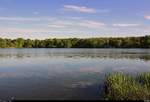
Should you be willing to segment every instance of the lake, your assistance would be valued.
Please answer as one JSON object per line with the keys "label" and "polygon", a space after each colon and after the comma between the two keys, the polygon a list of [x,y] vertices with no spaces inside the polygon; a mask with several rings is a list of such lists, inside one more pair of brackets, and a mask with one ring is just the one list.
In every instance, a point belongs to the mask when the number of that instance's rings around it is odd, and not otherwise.
{"label": "lake", "polygon": [[106,74],[117,72],[131,73],[133,75],[139,73],[150,71],[150,49],[0,49],[0,99],[5,99],[3,100],[10,99],[12,96],[16,99],[43,99],[41,100],[58,99],[62,100],[65,99],[89,99],[93,100],[96,99],[100,99],[102,91],[101,92],[101,87]]}

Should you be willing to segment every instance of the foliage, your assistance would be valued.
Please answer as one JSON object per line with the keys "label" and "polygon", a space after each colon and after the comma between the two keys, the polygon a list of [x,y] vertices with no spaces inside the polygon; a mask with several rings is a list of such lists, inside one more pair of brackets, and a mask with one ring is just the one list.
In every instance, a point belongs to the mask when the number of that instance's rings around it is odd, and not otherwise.
{"label": "foliage", "polygon": [[143,85],[147,87],[148,88],[150,88],[150,73],[143,73],[140,75],[138,75],[137,80],[138,81]]}
{"label": "foliage", "polygon": [[133,77],[129,75],[125,75],[122,73],[114,73],[116,74],[111,74],[107,76],[105,84],[105,98],[109,100],[146,100],[150,99],[150,73],[146,73],[138,75],[137,76],[136,78]]}
{"label": "foliage", "polygon": [[91,38],[83,39],[77,38],[59,39],[50,39],[40,40],[36,39],[34,40],[28,39],[24,39],[20,38],[12,40],[10,39],[4,39],[0,38],[0,48],[150,48],[150,36],[145,36],[143,37],[134,37],[116,38]]}

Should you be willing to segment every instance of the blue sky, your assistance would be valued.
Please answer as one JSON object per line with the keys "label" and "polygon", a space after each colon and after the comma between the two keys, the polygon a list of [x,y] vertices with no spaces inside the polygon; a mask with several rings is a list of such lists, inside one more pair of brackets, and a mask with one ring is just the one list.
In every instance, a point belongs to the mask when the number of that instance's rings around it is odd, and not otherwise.
{"label": "blue sky", "polygon": [[21,37],[26,38],[31,38],[35,39],[36,38],[40,39],[51,38],[59,38],[78,37],[82,38],[91,37],[114,37],[135,36],[150,35],[150,0],[0,0],[0,37],[11,38],[17,38]]}

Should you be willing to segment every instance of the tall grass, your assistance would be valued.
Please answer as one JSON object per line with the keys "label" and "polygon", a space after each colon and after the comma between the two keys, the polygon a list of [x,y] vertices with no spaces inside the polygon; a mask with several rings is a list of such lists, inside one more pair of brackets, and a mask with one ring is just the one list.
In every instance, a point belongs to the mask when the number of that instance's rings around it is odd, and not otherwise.
{"label": "tall grass", "polygon": [[150,88],[150,73],[143,73],[137,76],[137,81],[148,88]]}
{"label": "tall grass", "polygon": [[105,86],[105,99],[112,100],[146,100],[150,99],[150,73],[145,73],[137,75],[137,77],[135,77],[135,78],[128,74],[127,76],[127,74],[119,73],[113,73],[115,74],[110,74],[106,77]]}

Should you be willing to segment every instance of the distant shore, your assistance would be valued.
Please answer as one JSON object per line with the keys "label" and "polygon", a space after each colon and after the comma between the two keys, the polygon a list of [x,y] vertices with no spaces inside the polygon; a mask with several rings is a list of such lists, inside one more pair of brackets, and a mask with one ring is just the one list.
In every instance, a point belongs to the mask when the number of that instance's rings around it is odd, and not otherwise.
{"label": "distant shore", "polygon": [[35,39],[35,40],[19,38],[15,39],[0,38],[0,48],[150,48],[150,36],[143,36],[139,37],[121,37],[115,38],[111,37],[107,38],[87,38],[83,39],[79,38],[75,38],[59,39],[53,38],[55,39],[49,39],[41,40]]}

